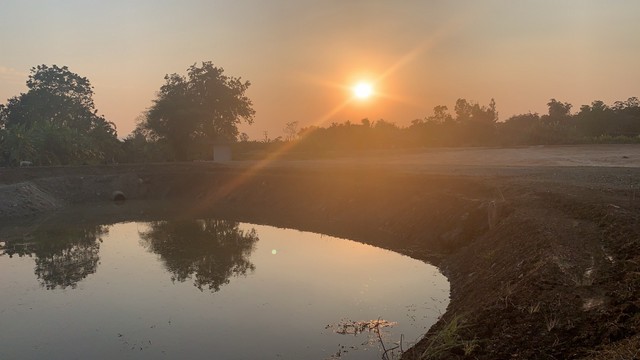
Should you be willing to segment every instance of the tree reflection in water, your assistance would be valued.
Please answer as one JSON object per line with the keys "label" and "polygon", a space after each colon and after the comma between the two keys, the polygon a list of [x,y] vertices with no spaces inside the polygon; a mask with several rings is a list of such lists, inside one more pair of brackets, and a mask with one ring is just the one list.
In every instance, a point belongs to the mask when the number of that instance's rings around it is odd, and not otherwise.
{"label": "tree reflection in water", "polygon": [[76,287],[77,283],[96,272],[99,261],[99,253],[101,237],[108,233],[108,227],[96,225],[82,227],[78,225],[68,226],[60,226],[55,227],[38,228],[21,236],[17,236],[6,240],[0,255],[35,257],[35,273],[41,285],[49,289]]}
{"label": "tree reflection in water", "polygon": [[191,278],[195,286],[202,290],[207,287],[214,292],[219,291],[221,286],[228,284],[232,276],[243,276],[255,270],[255,265],[248,260],[255,247],[255,243],[259,240],[255,230],[246,231],[240,230],[237,222],[209,219],[202,220],[181,220],[153,222],[149,224],[149,230],[140,232],[141,241],[148,250],[159,255],[163,261],[167,270],[172,273],[172,280],[183,282]]}

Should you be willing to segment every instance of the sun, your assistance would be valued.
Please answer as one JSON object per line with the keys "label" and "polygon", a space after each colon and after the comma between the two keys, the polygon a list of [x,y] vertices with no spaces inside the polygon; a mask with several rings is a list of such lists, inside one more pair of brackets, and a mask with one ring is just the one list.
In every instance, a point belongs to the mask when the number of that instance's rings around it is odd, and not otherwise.
{"label": "sun", "polygon": [[352,90],[355,97],[361,99],[366,99],[372,96],[373,94],[373,87],[370,83],[364,82],[360,82],[355,85]]}

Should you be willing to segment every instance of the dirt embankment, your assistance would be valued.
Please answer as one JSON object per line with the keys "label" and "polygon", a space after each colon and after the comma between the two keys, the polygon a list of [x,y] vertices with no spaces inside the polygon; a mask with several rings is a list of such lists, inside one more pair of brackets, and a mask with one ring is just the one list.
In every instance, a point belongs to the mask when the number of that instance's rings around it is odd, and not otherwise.
{"label": "dirt embankment", "polygon": [[[74,214],[75,221],[97,219],[104,223],[167,216],[194,216],[213,215],[232,219],[321,232],[382,246],[436,264],[450,278],[452,294],[448,311],[417,346],[404,355],[408,359],[466,356],[473,358],[615,358],[638,350],[640,323],[640,227],[638,221],[640,201],[628,179],[640,179],[638,169],[571,169],[549,168],[534,173],[529,170],[474,174],[474,170],[453,172],[441,169],[436,173],[406,173],[370,167],[355,169],[324,166],[319,169],[283,167],[255,170],[248,166],[221,167],[204,164],[163,165],[4,170],[0,176],[0,213],[6,225],[16,217],[50,210],[73,213],[72,204],[104,204]],[[129,199],[147,200],[147,206],[130,202],[118,207],[107,203],[114,189],[122,191]],[[450,324],[461,324],[456,330]]]}

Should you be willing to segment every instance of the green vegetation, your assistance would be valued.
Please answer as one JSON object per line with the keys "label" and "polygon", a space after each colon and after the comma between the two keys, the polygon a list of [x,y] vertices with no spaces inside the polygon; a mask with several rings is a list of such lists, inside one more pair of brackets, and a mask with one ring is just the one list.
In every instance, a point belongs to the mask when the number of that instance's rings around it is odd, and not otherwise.
{"label": "green vegetation", "polygon": [[193,64],[188,70],[188,77],[175,74],[165,76],[165,83],[158,93],[153,105],[148,109],[142,122],[138,125],[139,133],[147,134],[151,139],[166,143],[177,160],[186,160],[194,158],[201,158],[210,152],[211,144],[215,141],[235,141],[239,134],[237,125],[243,120],[251,125],[255,113],[251,100],[244,94],[250,85],[248,81],[242,82],[240,78],[234,78],[223,75],[224,70],[215,66],[210,62],[203,62],[201,68]]}
{"label": "green vegetation", "polygon": [[450,320],[438,331],[432,335],[426,347],[419,356],[419,360],[436,359],[442,359],[450,357],[451,353],[459,353],[465,357],[470,357],[479,346],[477,339],[465,340],[461,334],[465,327],[461,316],[457,315]]}
{"label": "green vegetation", "polygon": [[121,145],[116,136],[115,125],[98,114],[93,101],[93,90],[88,79],[73,73],[66,67],[40,65],[32,69],[26,84],[29,90],[8,100],[7,105],[0,105],[0,163],[7,165],[17,165],[22,161],[29,161],[36,165],[53,165],[87,163],[96,163],[112,161],[119,153]]}
{"label": "green vegetation", "polygon": [[72,72],[66,67],[41,65],[31,69],[31,74],[27,80],[28,92],[9,99],[6,104],[0,104],[0,166],[16,166],[23,162],[36,165],[92,164],[126,162],[148,162],[205,159],[211,156],[211,144],[216,141],[234,142],[239,136],[237,125],[242,121],[252,124],[254,113],[251,100],[244,93],[251,84],[238,78],[226,76],[223,69],[216,67],[210,62],[203,62],[201,66],[191,65],[186,76],[175,74],[165,76],[165,84],[161,87],[153,104],[139,120],[136,130],[122,141],[118,140],[114,124],[97,114],[93,100],[93,90],[88,79]]}
{"label": "green vegetation", "polygon": [[247,135],[238,132],[240,122],[252,123],[255,113],[251,100],[244,94],[251,83],[224,74],[224,70],[208,62],[189,66],[186,76],[175,74],[167,75],[151,107],[140,116],[136,130],[123,140],[117,139],[115,125],[97,113],[93,100],[93,89],[88,79],[72,72],[66,67],[42,65],[32,68],[27,83],[28,91],[12,98],[0,106],[0,166],[16,166],[24,162],[35,165],[95,164],[103,163],[180,161],[211,158],[213,142],[230,142],[234,148],[234,156],[239,159],[263,158],[273,153],[295,158],[308,158],[352,155],[367,151],[429,147],[490,146],[599,143],[640,143],[640,100],[634,97],[607,105],[600,100],[581,106],[578,112],[571,114],[572,105],[555,99],[548,101],[548,114],[527,113],[513,116],[500,122],[494,99],[486,106],[458,98],[452,115],[446,106],[436,106],[430,116],[413,121],[404,128],[385,120],[336,123],[323,127],[312,126],[298,129],[299,121],[288,122],[283,130],[285,136],[271,140],[266,133],[263,141],[249,141]]}

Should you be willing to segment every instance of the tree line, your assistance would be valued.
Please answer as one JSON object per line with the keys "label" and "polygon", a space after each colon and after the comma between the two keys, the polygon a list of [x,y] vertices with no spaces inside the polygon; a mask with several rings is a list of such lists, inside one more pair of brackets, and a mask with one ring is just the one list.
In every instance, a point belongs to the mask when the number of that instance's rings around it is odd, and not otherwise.
{"label": "tree line", "polygon": [[529,113],[512,116],[500,122],[496,103],[492,98],[487,106],[464,99],[457,99],[452,113],[446,106],[435,106],[431,115],[402,127],[385,120],[333,123],[325,127],[312,126],[298,129],[298,121],[288,122],[284,128],[285,138],[269,139],[266,133],[263,140],[249,141],[247,136],[238,132],[238,124],[253,123],[255,113],[252,102],[245,94],[251,83],[225,74],[223,69],[208,62],[189,66],[185,75],[175,73],[166,76],[151,106],[140,116],[135,130],[123,140],[118,139],[115,125],[99,114],[93,101],[93,88],[88,79],[72,72],[67,67],[40,65],[31,69],[27,82],[28,91],[8,99],[6,104],[0,104],[0,166],[15,166],[25,161],[38,165],[93,164],[135,162],[180,161],[211,158],[213,142],[226,142],[232,145],[236,156],[250,158],[285,149],[289,153],[311,157],[359,151],[427,147],[486,146],[512,146],[517,145],[640,142],[640,100],[634,97],[608,105],[598,99],[572,113],[572,104],[552,99],[547,104],[547,114]]}
{"label": "tree line", "polygon": [[309,157],[354,154],[371,150],[381,150],[432,147],[511,146],[599,143],[640,143],[640,99],[633,97],[625,101],[617,101],[610,105],[597,101],[581,106],[578,112],[571,114],[572,104],[552,99],[547,103],[548,114],[529,113],[512,116],[504,121],[499,121],[496,102],[492,99],[487,106],[463,99],[457,99],[452,114],[446,106],[436,106],[430,116],[412,121],[410,125],[402,127],[382,119],[375,121],[363,119],[359,122],[333,123],[325,127],[311,126],[292,131],[297,126],[297,122],[288,123],[284,130],[286,137],[236,144],[237,152],[248,158],[259,158],[270,152],[284,152],[280,149],[286,148],[285,156],[301,158]]}
{"label": "tree line", "polygon": [[188,67],[186,76],[178,74],[167,75],[152,104],[140,117],[135,130],[123,140],[118,139],[115,124],[98,113],[93,100],[93,87],[88,79],[70,71],[68,67],[40,65],[31,69],[27,82],[28,92],[9,98],[6,104],[0,104],[0,166],[16,166],[25,162],[35,165],[101,164],[128,162],[179,161],[211,157],[211,144],[217,141],[233,142],[239,137],[238,124],[243,121],[251,124],[255,113],[250,99],[244,94],[251,83],[224,74],[224,69],[215,66],[210,61]]}

